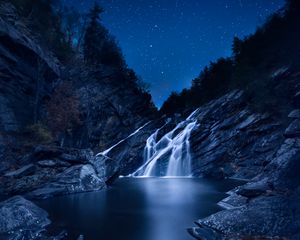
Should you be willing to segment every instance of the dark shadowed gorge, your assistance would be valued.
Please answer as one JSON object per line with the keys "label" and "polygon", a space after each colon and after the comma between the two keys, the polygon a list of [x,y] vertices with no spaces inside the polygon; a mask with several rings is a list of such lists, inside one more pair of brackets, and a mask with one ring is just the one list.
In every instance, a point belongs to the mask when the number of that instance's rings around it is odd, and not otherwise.
{"label": "dark shadowed gorge", "polygon": [[244,239],[300,240],[300,25],[300,2],[296,0],[287,0],[283,8],[274,13],[249,36],[233,39],[232,55],[210,62],[192,82],[191,87],[178,92],[172,92],[159,110],[154,104],[149,87],[127,63],[118,42],[102,22],[103,8],[96,2],[87,15],[63,5],[63,1],[25,0],[1,0],[0,8],[0,199],[0,240],[43,239],[53,240],[68,239],[182,240],[187,239],[215,240]]}

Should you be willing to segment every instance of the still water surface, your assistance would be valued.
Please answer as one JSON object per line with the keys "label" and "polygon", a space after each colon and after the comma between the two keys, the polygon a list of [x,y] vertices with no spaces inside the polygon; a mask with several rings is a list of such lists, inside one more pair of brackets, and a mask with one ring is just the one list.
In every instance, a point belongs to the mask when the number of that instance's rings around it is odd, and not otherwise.
{"label": "still water surface", "polygon": [[188,178],[122,178],[117,180],[114,186],[102,191],[65,196],[39,201],[38,205],[42,207],[49,212],[50,218],[60,228],[66,229],[69,233],[69,239],[76,239],[80,234],[84,235],[84,240],[187,240],[192,239],[187,232],[186,229],[193,226],[193,222],[199,218],[205,217],[221,209],[216,203],[226,196],[225,192],[238,185],[238,182],[229,180],[223,181],[217,181]]}

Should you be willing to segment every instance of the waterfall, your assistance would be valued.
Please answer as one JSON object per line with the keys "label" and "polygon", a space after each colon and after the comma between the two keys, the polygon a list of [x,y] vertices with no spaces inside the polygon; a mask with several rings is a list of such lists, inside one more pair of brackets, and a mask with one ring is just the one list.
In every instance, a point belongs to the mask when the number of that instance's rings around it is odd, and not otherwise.
{"label": "waterfall", "polygon": [[[191,165],[190,146],[189,139],[191,132],[195,126],[196,125],[196,121],[194,121],[186,126],[182,133],[177,136],[172,143],[172,153],[170,157],[167,172],[167,176],[190,176],[191,174]],[[183,151],[185,148],[185,152]]]}
{"label": "waterfall", "polygon": [[196,109],[185,121],[180,123],[172,130],[166,134],[159,140],[157,141],[158,134],[161,129],[162,128],[158,129],[147,139],[145,148],[144,149],[144,164],[131,175],[133,176],[145,177],[158,176],[174,177],[177,176],[191,176],[191,163],[190,144],[189,139],[192,131],[197,124],[197,120],[193,119],[197,111]]}
{"label": "waterfall", "polygon": [[155,151],[154,147],[156,143],[156,139],[159,131],[161,129],[159,129],[155,131],[155,133],[150,136],[147,140],[146,145],[144,151],[144,159],[146,159],[146,160],[151,158],[155,152]]}
{"label": "waterfall", "polygon": [[117,143],[112,146],[106,150],[97,154],[96,155],[96,156],[100,156],[101,155],[106,156],[109,152],[120,144],[124,142],[128,139],[135,135],[141,130],[148,125],[151,121],[148,122],[136,130],[128,136],[125,138],[121,140]]}

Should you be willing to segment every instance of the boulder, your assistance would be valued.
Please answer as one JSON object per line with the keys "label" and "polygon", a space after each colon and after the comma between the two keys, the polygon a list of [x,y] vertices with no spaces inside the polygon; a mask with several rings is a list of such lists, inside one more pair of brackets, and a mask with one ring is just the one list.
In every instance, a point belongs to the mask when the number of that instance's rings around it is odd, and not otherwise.
{"label": "boulder", "polygon": [[210,231],[218,232],[222,238],[220,239],[261,239],[275,237],[279,237],[287,239],[292,239],[295,235],[299,234],[300,224],[300,209],[298,203],[300,195],[297,193],[290,197],[282,196],[260,197],[241,207],[219,212],[197,222],[200,227],[201,228],[193,231],[194,237],[197,239],[214,239],[215,234],[210,233],[211,238],[207,238],[206,235],[207,231],[204,232],[200,229],[210,229]]}
{"label": "boulder", "polygon": [[15,196],[5,201],[0,203],[0,239],[42,239],[42,232],[45,231],[45,227],[51,223],[48,217],[47,212],[37,206],[24,198],[19,196]]}
{"label": "boulder", "polygon": [[237,194],[233,191],[230,191],[229,194],[229,196],[219,202],[218,205],[225,209],[231,209],[240,207],[244,205],[248,202],[248,199],[245,197]]}
{"label": "boulder", "polygon": [[264,194],[270,189],[269,185],[264,181],[260,181],[262,182],[256,182],[247,184],[240,187],[235,191],[237,194],[247,198],[254,198]]}
{"label": "boulder", "polygon": [[105,179],[99,178],[95,170],[92,165],[88,164],[86,165],[76,165],[68,168],[61,173],[56,176],[50,183],[47,183],[39,187],[35,190],[28,193],[27,196],[31,198],[43,199],[59,195],[63,195],[82,192],[102,190],[105,186]]}
{"label": "boulder", "polygon": [[38,161],[37,164],[39,167],[46,168],[65,167],[69,167],[72,165],[69,163],[64,161],[56,160],[40,160],[42,161]]}
{"label": "boulder", "polygon": [[202,240],[222,240],[222,236],[216,231],[212,229],[205,226],[199,225],[199,227],[189,228],[188,231],[195,239]]}
{"label": "boulder", "polygon": [[84,164],[86,164],[92,162],[94,159],[94,154],[92,150],[88,149],[69,149],[59,156],[59,159],[63,161],[69,162],[73,164],[79,163]]}
{"label": "boulder", "polygon": [[295,119],[288,127],[285,131],[284,135],[286,136],[284,137],[291,138],[300,137],[300,119]]}
{"label": "boulder", "polygon": [[29,175],[33,174],[35,172],[36,168],[34,164],[29,164],[17,170],[6,173],[4,176],[7,177],[19,178]]}
{"label": "boulder", "polygon": [[109,162],[113,161],[113,160],[106,156],[101,154],[96,156],[92,164],[93,165],[96,172],[99,177],[108,177],[108,176],[113,174],[113,172],[111,173],[107,173],[107,166],[109,163]]}
{"label": "boulder", "polygon": [[300,182],[300,177],[299,173],[300,165],[300,138],[290,138],[292,139],[287,139],[278,151],[266,169],[266,172],[270,182],[272,182],[274,188],[279,191],[286,191],[286,190],[290,191],[295,189],[299,186]]}

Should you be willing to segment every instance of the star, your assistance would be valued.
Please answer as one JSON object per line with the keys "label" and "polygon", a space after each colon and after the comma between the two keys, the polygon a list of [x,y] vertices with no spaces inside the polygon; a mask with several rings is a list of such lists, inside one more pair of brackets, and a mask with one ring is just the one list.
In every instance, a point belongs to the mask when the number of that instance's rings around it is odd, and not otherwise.
{"label": "star", "polygon": [[[102,17],[102,23],[116,39],[123,53],[127,64],[131,68],[147,82],[153,85],[151,92],[155,104],[159,107],[172,91],[179,91],[189,87],[190,80],[198,76],[200,72],[206,65],[220,57],[230,57],[233,37],[243,38],[254,32],[258,25],[262,23],[267,16],[282,8],[285,0],[214,0],[207,1],[191,0],[151,0],[145,1],[139,0],[135,1],[129,0],[96,0],[102,5],[105,11]],[[63,0],[69,6],[73,6],[84,15],[93,5],[95,0]],[[170,88],[161,88],[168,85]]]}

